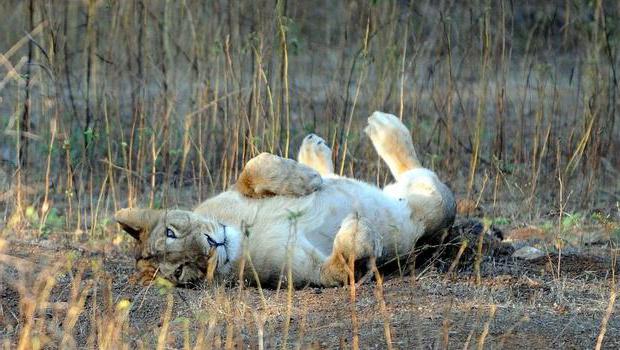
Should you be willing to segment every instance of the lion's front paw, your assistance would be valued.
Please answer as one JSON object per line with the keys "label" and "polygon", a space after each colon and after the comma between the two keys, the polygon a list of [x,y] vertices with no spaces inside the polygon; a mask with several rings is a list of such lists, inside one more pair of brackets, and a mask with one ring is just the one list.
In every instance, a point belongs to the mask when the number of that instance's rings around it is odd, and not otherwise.
{"label": "lion's front paw", "polygon": [[328,146],[324,139],[315,134],[308,134],[303,141],[298,156],[298,161],[301,163],[311,167],[319,172],[323,176],[334,173],[334,167],[332,159],[332,151]]}
{"label": "lion's front paw", "polygon": [[145,287],[152,284],[155,280],[156,276],[156,271],[152,271],[148,270],[150,271],[137,271],[130,275],[127,281],[130,285],[131,284],[142,286],[146,286]]}
{"label": "lion's front paw", "polygon": [[266,153],[262,153],[248,162],[238,180],[236,187],[238,191],[246,196],[254,198],[263,198],[277,195],[292,196],[304,196],[312,193],[318,190],[322,184],[322,178],[318,172],[307,166],[290,159],[287,159]]}
{"label": "lion's front paw", "polygon": [[135,272],[128,278],[128,283],[132,285],[144,286],[148,286],[154,283],[155,279],[152,275]]}
{"label": "lion's front paw", "polygon": [[263,184],[263,189],[258,185],[259,191],[272,192],[278,195],[283,195],[296,197],[305,196],[313,193],[321,188],[323,181],[322,177],[315,169],[290,159],[279,158],[284,163],[278,172],[274,174],[270,180]]}
{"label": "lion's front paw", "polygon": [[339,259],[332,257],[325,262],[321,268],[320,274],[321,284],[328,287],[340,286],[346,284],[348,281],[349,274],[347,270],[346,262],[343,258]]}
{"label": "lion's front paw", "polygon": [[136,264],[136,271],[129,277],[128,282],[131,284],[138,285],[147,286],[153,283],[156,277],[158,271],[157,267],[150,262],[143,259],[139,259]]}

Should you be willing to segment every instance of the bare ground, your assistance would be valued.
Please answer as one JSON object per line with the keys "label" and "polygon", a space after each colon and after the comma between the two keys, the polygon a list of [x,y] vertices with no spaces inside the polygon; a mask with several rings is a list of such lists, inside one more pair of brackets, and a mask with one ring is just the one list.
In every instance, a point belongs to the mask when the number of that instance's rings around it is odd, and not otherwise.
{"label": "bare ground", "polygon": [[[39,336],[43,345],[54,348],[61,344],[65,329],[72,329],[69,345],[95,347],[105,338],[99,320],[110,316],[124,300],[130,301],[127,321],[122,326],[123,342],[134,346],[150,348],[163,341],[171,348],[183,347],[185,342],[194,345],[199,335],[205,335],[207,343],[220,347],[258,347],[261,324],[265,348],[280,347],[283,343],[304,348],[349,348],[354,338],[353,319],[357,318],[360,348],[386,348],[386,327],[396,348],[443,348],[446,343],[452,348],[474,347],[482,344],[488,348],[594,348],[609,303],[612,263],[601,248],[562,257],[559,277],[557,271],[557,256],[549,256],[526,262],[506,256],[486,256],[481,263],[481,278],[478,284],[471,268],[461,266],[458,273],[448,276],[438,264],[419,268],[404,277],[395,272],[385,276],[381,298],[375,281],[368,281],[356,287],[354,317],[351,305],[351,288],[304,288],[293,291],[290,305],[286,288],[260,290],[254,287],[225,286],[194,289],[169,289],[156,285],[146,288],[129,283],[128,279],[133,270],[133,260],[126,250],[107,244],[70,244],[46,240],[26,242],[4,241],[4,250],[0,256],[0,343],[9,349],[14,347],[24,326],[24,314],[32,303],[39,305],[34,314],[34,334]],[[620,321],[616,302],[608,323],[603,348],[620,349]],[[69,315],[81,291],[85,291],[84,306],[72,327]],[[34,298],[44,294],[43,276],[51,277],[53,284],[47,303]],[[168,323],[165,318],[169,299],[173,302]],[[159,338],[165,326],[169,326],[166,340]]]}

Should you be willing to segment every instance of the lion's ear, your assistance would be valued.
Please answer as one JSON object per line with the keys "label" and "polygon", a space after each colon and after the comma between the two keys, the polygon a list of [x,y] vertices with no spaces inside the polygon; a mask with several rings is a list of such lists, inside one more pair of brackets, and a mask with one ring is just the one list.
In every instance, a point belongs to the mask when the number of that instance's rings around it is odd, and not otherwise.
{"label": "lion's ear", "polygon": [[162,210],[147,209],[125,208],[116,212],[114,218],[126,232],[136,239],[140,241],[140,233],[144,231],[149,231],[156,225],[162,214]]}

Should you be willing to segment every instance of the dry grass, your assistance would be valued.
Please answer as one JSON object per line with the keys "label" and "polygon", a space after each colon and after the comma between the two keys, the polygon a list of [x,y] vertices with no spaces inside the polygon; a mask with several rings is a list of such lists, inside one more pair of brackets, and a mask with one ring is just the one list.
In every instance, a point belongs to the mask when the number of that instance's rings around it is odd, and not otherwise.
{"label": "dry grass", "polygon": [[[13,242],[2,254],[4,284],[2,289],[3,327],[1,334],[6,348],[48,346],[119,348],[128,346],[182,348],[231,348],[236,346],[272,348],[287,345],[294,348],[351,346],[356,328],[360,347],[396,348],[459,347],[514,347],[518,346],[575,348],[594,347],[601,332],[608,332],[601,343],[605,349],[619,346],[617,337],[611,336],[620,329],[620,320],[613,316],[617,309],[610,301],[608,279],[604,276],[611,268],[606,260],[569,258],[563,269],[564,279],[558,282],[544,259],[534,263],[522,263],[499,259],[484,261],[482,283],[475,284],[475,274],[462,272],[451,280],[445,280],[441,271],[433,270],[416,277],[387,276],[382,283],[367,283],[356,286],[355,301],[351,302],[351,288],[302,288],[289,294],[272,289],[262,289],[263,297],[255,287],[221,286],[202,289],[170,289],[161,281],[147,288],[128,284],[127,279],[132,269],[132,259],[121,252],[104,253],[93,248],[72,246],[59,250],[50,244]],[[18,262],[30,260],[22,271]],[[73,257],[65,257],[68,248],[75,252]],[[356,322],[351,317],[352,307],[356,313]]]}
{"label": "dry grass", "polygon": [[[532,344],[561,344],[531,330],[532,319],[561,327],[561,321],[588,330],[603,348],[618,325],[614,320],[616,309],[615,248],[620,238],[620,136],[618,84],[620,6],[614,1],[557,0],[527,4],[508,1],[354,1],[314,3],[286,1],[75,1],[11,0],[0,3],[0,116],[0,237],[1,295],[18,304],[0,304],[0,338],[6,348],[70,347],[87,344],[93,347],[232,347],[236,345],[307,347],[321,344],[325,335],[338,335],[322,346],[403,347],[410,345],[516,346],[514,339],[527,339]],[[305,133],[316,132],[330,142],[338,172],[384,186],[391,178],[360,129],[374,109],[398,114],[410,128],[421,159],[451,185],[466,212],[515,234],[515,242],[539,247],[548,253],[546,276],[532,286],[523,281],[533,274],[507,268],[510,281],[493,290],[484,283],[501,283],[501,273],[489,273],[493,263],[482,255],[480,240],[465,243],[446,275],[427,267],[402,280],[329,291],[326,300],[346,305],[346,315],[327,309],[312,298],[313,290],[294,290],[287,285],[284,301],[261,289],[219,288],[197,292],[168,290],[159,284],[144,292],[117,281],[131,270],[100,257],[105,253],[127,263],[131,242],[110,223],[110,213],[123,206],[176,207],[189,208],[234,183],[243,164],[261,151],[293,156]],[[585,254],[593,243],[609,274],[564,276],[574,262],[557,252]],[[19,242],[38,242],[67,253],[45,261],[31,255]],[[412,304],[403,308],[414,318],[398,310],[401,295],[429,306],[430,323]],[[463,275],[461,254],[471,247],[478,251],[472,275]],[[535,308],[535,298],[497,300],[516,287],[543,299]],[[344,325],[331,334],[316,322],[321,313]],[[453,288],[448,295],[435,295],[431,287]],[[409,330],[419,323],[433,332]],[[553,329],[561,334],[577,335],[570,329]],[[562,308],[579,311],[571,319]],[[473,275],[476,286],[461,281]],[[162,322],[144,326],[140,320]]]}

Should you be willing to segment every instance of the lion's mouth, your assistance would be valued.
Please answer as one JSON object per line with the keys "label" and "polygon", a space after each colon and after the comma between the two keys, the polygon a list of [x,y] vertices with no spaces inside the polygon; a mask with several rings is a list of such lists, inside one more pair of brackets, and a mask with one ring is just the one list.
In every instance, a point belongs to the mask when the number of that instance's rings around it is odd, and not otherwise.
{"label": "lion's mouth", "polygon": [[226,231],[227,225],[221,224],[223,231],[223,240],[219,242],[214,239],[208,234],[204,233],[207,243],[209,246],[209,252],[213,254],[217,254],[217,267],[225,266],[228,262],[229,264],[228,244],[227,232]]}

